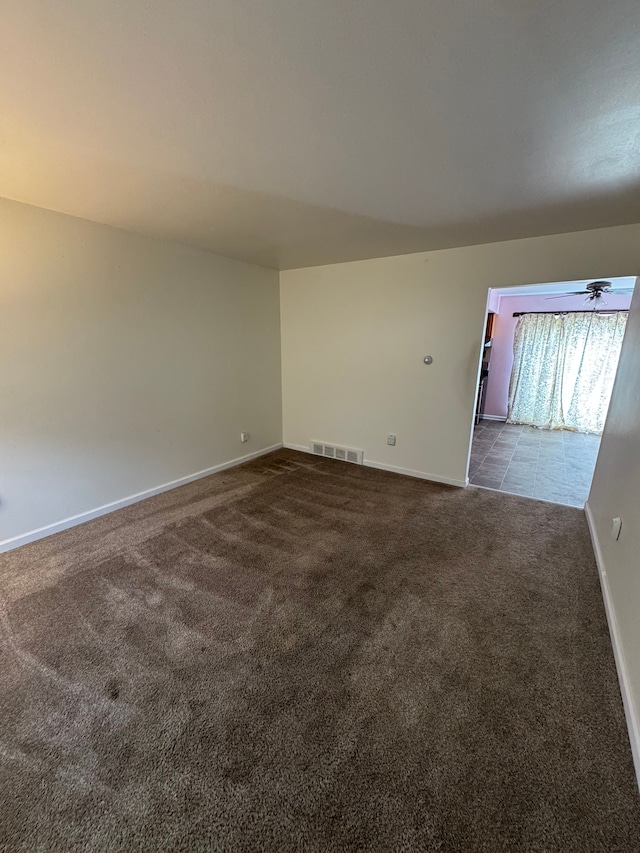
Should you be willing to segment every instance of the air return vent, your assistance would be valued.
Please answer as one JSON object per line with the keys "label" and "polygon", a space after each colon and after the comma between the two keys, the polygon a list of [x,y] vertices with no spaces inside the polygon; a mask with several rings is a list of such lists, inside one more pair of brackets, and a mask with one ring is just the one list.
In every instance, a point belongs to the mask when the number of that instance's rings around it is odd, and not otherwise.
{"label": "air return vent", "polygon": [[313,441],[310,446],[313,454],[361,465],[363,464],[363,450],[359,450],[331,445],[319,442]]}

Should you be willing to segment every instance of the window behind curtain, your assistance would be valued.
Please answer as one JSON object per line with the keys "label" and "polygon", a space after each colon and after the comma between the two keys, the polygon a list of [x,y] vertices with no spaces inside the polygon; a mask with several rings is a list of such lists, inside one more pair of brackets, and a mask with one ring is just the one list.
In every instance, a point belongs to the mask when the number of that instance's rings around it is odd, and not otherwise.
{"label": "window behind curtain", "polygon": [[566,428],[591,433],[601,433],[604,426],[627,320],[627,312],[600,314],[593,312],[577,312],[563,315],[527,313],[518,320],[514,340],[514,360],[509,388],[508,423],[522,423],[552,429]]}

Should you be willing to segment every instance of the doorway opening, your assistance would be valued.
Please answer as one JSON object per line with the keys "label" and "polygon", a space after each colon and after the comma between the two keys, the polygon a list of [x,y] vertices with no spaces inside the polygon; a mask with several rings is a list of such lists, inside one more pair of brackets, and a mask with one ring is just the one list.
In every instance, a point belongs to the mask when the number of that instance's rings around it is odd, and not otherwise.
{"label": "doorway opening", "polygon": [[630,303],[636,282],[635,276],[602,281],[592,280],[489,289],[475,420],[469,459],[469,479],[471,485],[582,508],[588,496],[616,371]]}

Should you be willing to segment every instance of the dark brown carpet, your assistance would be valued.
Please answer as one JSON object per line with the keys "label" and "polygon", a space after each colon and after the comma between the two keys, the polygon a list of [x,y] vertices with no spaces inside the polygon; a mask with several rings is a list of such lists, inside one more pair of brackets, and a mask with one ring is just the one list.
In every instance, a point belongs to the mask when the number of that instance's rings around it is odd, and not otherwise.
{"label": "dark brown carpet", "polygon": [[583,514],[578,510],[475,489],[464,491],[283,450],[245,466],[192,484],[1,557],[2,623],[0,721],[0,836],[4,851],[488,851],[640,851],[640,807],[598,580]]}

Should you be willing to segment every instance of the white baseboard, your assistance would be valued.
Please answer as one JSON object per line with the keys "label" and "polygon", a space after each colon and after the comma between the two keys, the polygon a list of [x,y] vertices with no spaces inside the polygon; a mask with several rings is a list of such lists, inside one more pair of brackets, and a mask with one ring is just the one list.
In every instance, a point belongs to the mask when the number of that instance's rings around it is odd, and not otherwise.
{"label": "white baseboard", "polygon": [[483,414],[480,419],[481,421],[484,420],[489,420],[502,422],[506,422],[507,418],[506,416],[498,416]]}
{"label": "white baseboard", "polygon": [[467,477],[465,480],[460,480],[444,477],[423,472],[368,460],[365,459],[363,463],[366,466],[426,480],[433,482],[464,488],[470,483]]}
{"label": "white baseboard", "polygon": [[615,661],[634,763],[638,785],[640,789],[640,717],[635,706],[615,611],[610,592],[606,570],[592,512],[588,500],[585,506],[585,512],[596,559],[602,592]]}
{"label": "white baseboard", "polygon": [[[414,470],[386,464],[364,459],[363,464],[364,466],[378,469],[422,479],[429,481],[463,488],[469,485],[468,477],[464,480],[457,480]],[[285,448],[299,451],[314,455],[308,446],[303,446],[287,443],[283,443]]]}
{"label": "white baseboard", "polygon": [[279,443],[269,447],[197,472],[164,484],[109,503],[96,508],[14,537],[0,541],[0,553],[12,550],[21,546],[78,525],[161,493],[247,462],[281,448],[283,444]]}

